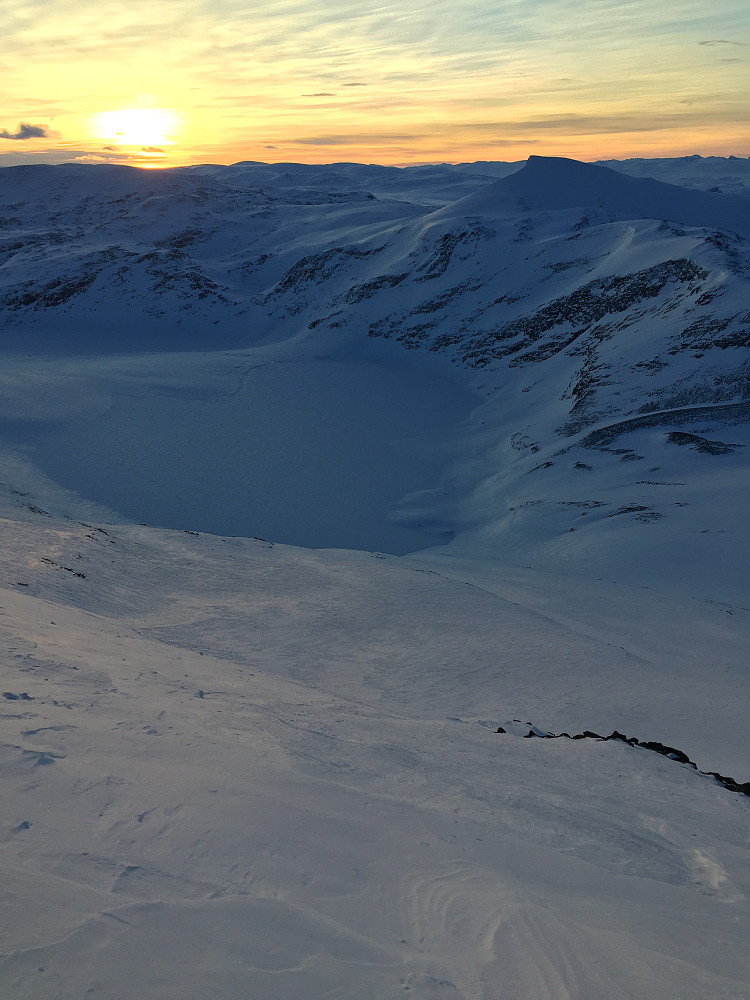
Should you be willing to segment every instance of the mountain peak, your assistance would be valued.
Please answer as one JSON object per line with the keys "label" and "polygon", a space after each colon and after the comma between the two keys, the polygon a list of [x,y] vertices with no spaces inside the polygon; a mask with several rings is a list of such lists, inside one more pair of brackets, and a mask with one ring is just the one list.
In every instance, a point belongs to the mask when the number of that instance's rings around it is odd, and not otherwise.
{"label": "mountain peak", "polygon": [[647,178],[632,178],[605,167],[568,158],[531,155],[522,169],[507,180],[517,196],[525,196],[541,202],[540,207],[551,208],[565,208],[599,204],[603,207],[614,209],[626,202],[637,202],[645,210],[638,213],[652,217],[660,217],[659,201],[667,191],[674,193],[682,189]]}
{"label": "mountain peak", "polygon": [[446,213],[470,216],[515,215],[519,212],[550,211],[580,208],[584,213],[592,211],[623,220],[645,218],[670,221],[691,226],[732,230],[744,236],[750,236],[750,201],[746,198],[684,188],[650,178],[632,177],[608,167],[569,158],[531,155],[521,169],[446,208]]}

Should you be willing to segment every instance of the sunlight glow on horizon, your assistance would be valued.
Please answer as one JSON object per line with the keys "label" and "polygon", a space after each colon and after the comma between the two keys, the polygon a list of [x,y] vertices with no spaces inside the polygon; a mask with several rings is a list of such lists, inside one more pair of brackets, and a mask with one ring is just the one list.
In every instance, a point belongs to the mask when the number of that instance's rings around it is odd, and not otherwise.
{"label": "sunlight glow on horizon", "polygon": [[91,134],[95,138],[125,146],[161,146],[173,144],[173,137],[177,124],[177,117],[174,112],[159,108],[132,108],[99,112],[91,118]]}
{"label": "sunlight glow on horizon", "polygon": [[85,154],[76,158],[79,162],[126,162],[130,164],[150,168],[170,166],[168,147],[174,146],[179,129],[179,116],[173,110],[151,107],[138,107],[98,112],[88,119],[89,136],[105,144],[98,153]]}
{"label": "sunlight glow on horizon", "polygon": [[10,0],[0,11],[0,28],[7,43],[0,57],[0,162],[109,162],[164,166],[256,160],[317,163],[348,160],[394,164],[524,159],[533,153],[591,159],[657,156],[750,154],[746,95],[750,92],[750,14],[733,0],[714,0],[710,9],[688,0],[434,0],[429,10],[418,0],[374,6],[371,0],[333,0],[327,9],[299,0],[291,14],[286,0],[262,0],[251,10],[231,0],[182,0],[154,5],[146,0],[110,0],[106,26],[76,0],[37,0],[32,18],[23,0]]}

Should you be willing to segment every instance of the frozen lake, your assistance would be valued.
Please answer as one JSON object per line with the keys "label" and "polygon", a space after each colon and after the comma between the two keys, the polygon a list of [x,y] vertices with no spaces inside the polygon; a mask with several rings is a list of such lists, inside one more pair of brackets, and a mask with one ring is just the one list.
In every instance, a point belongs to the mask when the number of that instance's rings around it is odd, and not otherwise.
{"label": "frozen lake", "polygon": [[[48,420],[41,401],[36,409],[27,396],[32,421],[3,423],[6,440],[23,447],[29,460],[58,484],[133,521],[164,527],[249,536],[302,546],[365,549],[401,554],[446,540],[393,522],[388,507],[410,492],[438,487],[449,456],[444,442],[451,428],[468,416],[478,399],[445,377],[385,363],[320,359],[242,364],[225,365],[225,373],[202,379],[199,364],[175,377],[133,378],[133,372],[112,371],[101,359],[96,370],[87,370],[80,391],[100,400],[96,406],[77,413],[72,403]],[[56,387],[45,384],[38,393],[54,394]]]}

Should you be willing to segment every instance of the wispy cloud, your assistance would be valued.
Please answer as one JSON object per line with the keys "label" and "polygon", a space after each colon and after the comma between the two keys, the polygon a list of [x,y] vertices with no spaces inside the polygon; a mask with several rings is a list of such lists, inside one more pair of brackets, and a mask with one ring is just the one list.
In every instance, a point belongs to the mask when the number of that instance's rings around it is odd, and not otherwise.
{"label": "wispy cloud", "polygon": [[74,157],[72,162],[79,163],[99,164],[100,163],[112,163],[114,158],[92,153],[90,154],[85,154]]}
{"label": "wispy cloud", "polygon": [[107,147],[98,152],[84,153],[68,159],[73,162],[92,163],[126,164],[133,165],[152,165],[160,161],[163,157],[163,151],[156,147],[143,147],[138,151],[134,152],[120,151],[111,152]]}
{"label": "wispy cloud", "polygon": [[291,140],[291,143],[307,146],[345,146],[366,143],[374,145],[378,145],[407,142],[416,140],[419,135],[410,133],[393,133],[389,134],[364,131],[360,133],[344,134],[298,138]]}
{"label": "wispy cloud", "polygon": [[48,131],[44,126],[21,122],[16,132],[12,133],[5,129],[0,130],[0,138],[11,140],[26,140],[34,138],[43,138],[48,136]]}
{"label": "wispy cloud", "polygon": [[[692,0],[498,0],[330,0],[324,5],[308,0],[178,0],[106,0],[99,5],[70,0],[7,0],[0,5],[0,37],[14,59],[0,60],[5,118],[23,124],[0,131],[0,139],[47,139],[49,143],[6,142],[4,156],[51,155],[119,155],[117,149],[105,150],[89,125],[93,113],[151,106],[173,109],[184,117],[184,127],[164,154],[169,163],[250,158],[273,146],[313,159],[327,155],[326,148],[356,143],[355,155],[395,157],[394,149],[425,148],[455,159],[470,145],[543,142],[552,153],[561,137],[594,135],[589,144],[600,158],[616,150],[607,137],[662,129],[669,143],[676,128],[702,136],[701,153],[721,135],[740,136],[738,153],[747,145],[738,120],[746,110],[746,87],[730,58],[746,60],[747,15],[738,0],[713,0],[709,6]],[[27,120],[38,116],[67,137],[58,137]]]}

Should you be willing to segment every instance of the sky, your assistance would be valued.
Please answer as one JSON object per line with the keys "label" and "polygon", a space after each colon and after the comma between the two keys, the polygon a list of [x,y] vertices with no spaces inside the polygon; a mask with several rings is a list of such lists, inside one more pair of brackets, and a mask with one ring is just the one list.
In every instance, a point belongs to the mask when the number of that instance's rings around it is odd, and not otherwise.
{"label": "sky", "polygon": [[156,166],[247,161],[324,163],[343,161],[394,164],[526,159],[530,154],[571,156],[584,160],[637,156],[750,155],[750,5],[741,0],[401,0],[397,3],[353,0],[175,0],[6,0],[0,8],[0,166],[26,162],[114,162]]}

